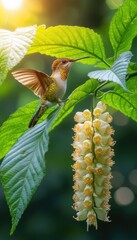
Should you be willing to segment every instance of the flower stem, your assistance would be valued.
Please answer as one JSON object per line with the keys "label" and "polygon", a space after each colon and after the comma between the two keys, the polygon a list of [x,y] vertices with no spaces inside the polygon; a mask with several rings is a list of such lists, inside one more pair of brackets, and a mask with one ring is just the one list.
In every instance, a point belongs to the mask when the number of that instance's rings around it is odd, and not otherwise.
{"label": "flower stem", "polygon": [[108,81],[106,81],[104,82],[97,87],[94,93],[94,96],[97,97],[97,94],[100,89],[104,86],[108,84]]}

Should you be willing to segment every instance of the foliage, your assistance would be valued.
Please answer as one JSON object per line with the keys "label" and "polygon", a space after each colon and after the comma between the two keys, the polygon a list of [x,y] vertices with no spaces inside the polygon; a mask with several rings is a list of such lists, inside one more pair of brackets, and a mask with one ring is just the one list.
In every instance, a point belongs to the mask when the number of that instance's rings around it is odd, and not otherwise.
{"label": "foliage", "polygon": [[3,188],[6,193],[6,198],[9,206],[13,224],[11,231],[12,234],[21,216],[28,204],[32,196],[36,190],[39,185],[45,174],[46,167],[45,163],[44,156],[48,149],[48,138],[49,140],[48,133],[50,128],[54,120],[59,109],[58,109],[52,117],[48,118],[43,122],[35,127],[35,130],[31,129],[26,132],[13,147],[6,156],[4,160],[1,165],[1,179],[3,186]]}
{"label": "foliage", "polygon": [[[109,33],[110,40],[115,54],[111,58],[106,57],[104,45],[100,35],[94,32],[94,30],[82,27],[70,26],[62,26],[50,27],[46,29],[44,25],[37,27],[36,26],[18,29],[13,32],[5,30],[0,30],[1,37],[0,42],[0,81],[3,82],[9,70],[16,66],[26,54],[31,54],[37,52],[60,58],[71,58],[73,59],[88,56],[88,57],[79,61],[84,64],[95,65],[100,69],[89,73],[89,77],[98,79],[90,79],[73,91],[66,102],[59,107],[55,106],[49,108],[43,116],[40,121],[44,121],[33,128],[27,131],[27,125],[29,120],[34,112],[37,102],[33,102],[18,110],[13,114],[9,118],[0,128],[1,139],[0,140],[0,158],[6,156],[2,162],[0,170],[1,180],[5,195],[9,206],[12,219],[12,227],[11,234],[14,231],[20,218],[27,206],[45,174],[45,154],[48,149],[49,132],[55,128],[59,124],[70,114],[78,102],[82,101],[86,96],[93,95],[134,120],[137,121],[137,109],[136,105],[137,93],[137,76],[136,67],[136,63],[130,63],[132,42],[137,32],[137,9],[136,0],[126,0],[116,13],[111,21]],[[109,82],[113,82],[114,88],[104,91],[103,85],[109,86]]]}
{"label": "foliage", "polygon": [[120,111],[124,114],[131,118],[135,121],[137,121],[137,85],[136,77],[132,77],[127,83],[127,86],[130,91],[131,92],[127,92],[122,89],[124,88],[118,88],[120,87],[116,86],[114,91],[109,91],[106,95],[105,93],[102,99],[104,102],[108,104],[109,102],[109,106],[110,106]]}
{"label": "foliage", "polygon": [[46,29],[45,28],[44,26],[40,26],[37,30],[36,36],[34,40],[34,42],[28,52],[28,54],[36,52],[38,52],[60,58],[64,58],[65,57],[75,59],[73,58],[77,58],[85,56],[90,56],[90,58],[88,59],[82,60],[80,61],[86,64],[93,64],[100,65],[104,67],[107,67],[108,65],[105,54],[104,46],[100,35],[96,33],[91,29],[86,28],[82,27],[73,26],[60,26],[50,27]]}
{"label": "foliage", "polygon": [[90,78],[94,78],[99,80],[100,81],[109,81],[117,83],[123,87],[126,91],[126,79],[127,69],[130,62],[130,60],[132,56],[131,52],[124,52],[124,53],[119,56],[119,57],[110,68],[109,70],[99,70],[90,72],[88,75]]}
{"label": "foliage", "polygon": [[134,38],[137,34],[136,28],[137,22],[137,7],[136,0],[125,0],[121,8],[117,11],[112,20],[110,26],[109,35],[110,33],[110,39],[112,46],[114,50],[114,57],[118,57],[119,54],[129,50],[130,49],[131,49],[132,42]]}
{"label": "foliage", "polygon": [[31,45],[34,39],[36,32],[37,27],[35,26],[23,28],[18,28],[13,32],[6,30],[0,29],[0,73],[0,83],[2,83],[4,79],[5,79],[8,72],[10,70],[20,62],[22,58],[26,55],[28,49]]}

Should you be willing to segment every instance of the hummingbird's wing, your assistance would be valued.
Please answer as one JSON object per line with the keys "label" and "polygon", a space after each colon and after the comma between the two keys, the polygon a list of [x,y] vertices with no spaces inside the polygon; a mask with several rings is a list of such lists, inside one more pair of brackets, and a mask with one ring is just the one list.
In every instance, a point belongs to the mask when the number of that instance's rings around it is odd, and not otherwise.
{"label": "hummingbird's wing", "polygon": [[16,80],[20,82],[20,83],[24,85],[34,92],[34,94],[41,98],[44,97],[49,88],[50,84],[53,82],[52,78],[50,78],[47,74],[40,72],[36,70],[30,69],[20,69],[16,71],[11,72],[13,73],[12,74]]}

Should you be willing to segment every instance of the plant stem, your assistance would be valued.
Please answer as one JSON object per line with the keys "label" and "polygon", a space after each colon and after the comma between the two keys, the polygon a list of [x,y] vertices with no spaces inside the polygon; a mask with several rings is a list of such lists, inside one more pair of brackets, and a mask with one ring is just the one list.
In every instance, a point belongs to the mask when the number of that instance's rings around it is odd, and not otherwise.
{"label": "plant stem", "polygon": [[97,97],[97,93],[101,88],[107,84],[109,83],[106,81],[104,82],[96,88],[95,93],[94,91],[94,96]]}

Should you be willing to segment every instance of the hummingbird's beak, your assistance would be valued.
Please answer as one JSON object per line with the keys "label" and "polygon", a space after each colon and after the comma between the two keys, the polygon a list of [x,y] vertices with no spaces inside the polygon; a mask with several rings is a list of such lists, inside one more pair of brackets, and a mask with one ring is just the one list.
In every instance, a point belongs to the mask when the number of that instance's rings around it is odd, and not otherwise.
{"label": "hummingbird's beak", "polygon": [[83,59],[90,58],[90,56],[86,56],[84,57],[77,58],[75,59],[71,59],[71,62],[75,62]]}

